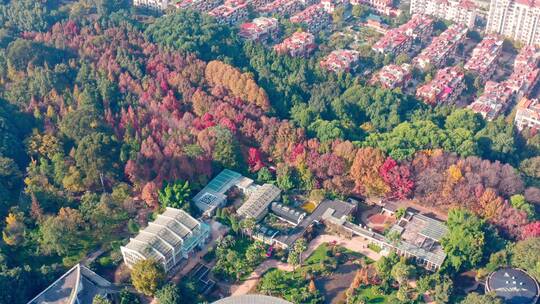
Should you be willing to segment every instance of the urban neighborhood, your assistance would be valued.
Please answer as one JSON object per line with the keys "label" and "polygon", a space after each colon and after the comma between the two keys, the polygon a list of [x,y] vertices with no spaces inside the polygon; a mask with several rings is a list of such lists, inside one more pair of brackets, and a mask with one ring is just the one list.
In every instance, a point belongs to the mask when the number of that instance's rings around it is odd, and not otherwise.
{"label": "urban neighborhood", "polygon": [[537,304],[540,299],[540,0],[0,0],[0,193],[0,230],[0,304],[184,304],[188,303],[311,304]]}

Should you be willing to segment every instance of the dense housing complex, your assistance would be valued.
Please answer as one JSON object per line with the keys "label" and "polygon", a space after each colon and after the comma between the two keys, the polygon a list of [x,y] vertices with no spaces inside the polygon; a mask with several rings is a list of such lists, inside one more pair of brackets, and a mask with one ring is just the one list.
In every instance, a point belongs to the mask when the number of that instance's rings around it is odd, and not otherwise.
{"label": "dense housing complex", "polygon": [[388,15],[394,15],[394,16],[399,14],[399,11],[394,8],[393,5],[393,1],[391,0],[350,0],[351,5],[366,5],[370,7],[372,9],[381,14]]}
{"label": "dense housing complex", "polygon": [[424,14],[454,22],[470,28],[474,27],[476,18],[476,5],[471,0],[412,0],[410,7],[410,14]]}
{"label": "dense housing complex", "polygon": [[142,229],[135,238],[131,238],[129,243],[125,246],[120,247],[126,265],[131,268],[137,261],[148,259],[153,259],[162,264],[167,273],[185,259],[188,259],[191,253],[198,247],[204,246],[210,235],[210,227],[206,224],[197,220],[186,212],[180,209],[166,208],[165,212],[157,216],[156,220],[150,223],[146,228]]}
{"label": "dense housing complex", "polygon": [[433,19],[422,15],[414,14],[408,22],[394,29],[389,30],[382,38],[373,45],[372,49],[377,52],[385,54],[392,54],[397,56],[399,54],[408,52],[411,48],[415,39],[417,39],[422,42],[427,40],[431,35],[433,31]]}
{"label": "dense housing complex", "polygon": [[293,23],[301,23],[307,26],[308,31],[313,32],[317,32],[321,30],[330,24],[331,24],[331,16],[324,7],[322,3],[318,3],[310,6],[298,13],[291,17],[290,20]]}
{"label": "dense housing complex", "polygon": [[470,58],[464,65],[465,70],[475,73],[478,76],[484,81],[486,81],[492,76],[494,72],[497,67],[497,61],[502,52],[502,48],[503,42],[500,38],[494,35],[490,35],[485,37],[474,49]]}
{"label": "dense housing complex", "polygon": [[213,9],[218,6],[222,3],[222,0],[182,0],[178,2],[177,2],[176,6],[179,8],[184,9],[188,9],[195,10],[201,12],[207,12]]}
{"label": "dense housing complex", "polygon": [[413,64],[418,67],[425,70],[429,68],[439,68],[445,65],[445,60],[457,50],[457,46],[465,40],[467,32],[467,28],[462,25],[456,24],[451,26],[440,35],[434,38],[431,44],[427,47],[413,60]]}
{"label": "dense housing complex", "polygon": [[486,29],[487,32],[500,34],[512,39],[518,41],[531,45],[540,45],[540,0],[491,0]]}
{"label": "dense housing complex", "polygon": [[465,87],[464,80],[464,74],[458,66],[444,68],[439,70],[433,80],[419,87],[416,92],[417,97],[429,105],[435,105],[443,103],[452,103],[456,101]]}
{"label": "dense housing complex", "polygon": [[167,8],[169,4],[169,0],[133,0],[133,5],[136,6],[147,8],[153,10],[163,11]]}
{"label": "dense housing complex", "polygon": [[218,23],[232,25],[245,21],[248,17],[248,2],[245,0],[226,0],[225,3],[212,9],[208,14],[216,19]]}
{"label": "dense housing complex", "polygon": [[530,94],[532,90],[540,79],[540,71],[538,64],[540,57],[540,50],[532,46],[527,46],[522,49],[516,58],[514,64],[514,71],[508,79],[502,82],[498,82],[488,81],[485,86],[483,94],[476,99],[469,107],[473,111],[480,114],[487,120],[492,120],[496,118],[501,114],[508,109],[511,104]]}

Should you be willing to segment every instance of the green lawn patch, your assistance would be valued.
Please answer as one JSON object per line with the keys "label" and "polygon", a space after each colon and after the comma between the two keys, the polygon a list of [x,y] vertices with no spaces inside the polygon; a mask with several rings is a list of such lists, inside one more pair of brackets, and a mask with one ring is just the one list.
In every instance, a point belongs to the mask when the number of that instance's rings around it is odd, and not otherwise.
{"label": "green lawn patch", "polygon": [[306,259],[306,263],[309,264],[313,264],[318,263],[322,261],[328,256],[329,248],[327,244],[323,243],[313,251],[311,255]]}
{"label": "green lawn patch", "polygon": [[388,303],[389,300],[394,297],[394,293],[387,295],[381,292],[378,292],[377,287],[373,286],[370,286],[366,287],[361,287],[357,289],[355,295],[356,297],[364,299],[366,304]]}

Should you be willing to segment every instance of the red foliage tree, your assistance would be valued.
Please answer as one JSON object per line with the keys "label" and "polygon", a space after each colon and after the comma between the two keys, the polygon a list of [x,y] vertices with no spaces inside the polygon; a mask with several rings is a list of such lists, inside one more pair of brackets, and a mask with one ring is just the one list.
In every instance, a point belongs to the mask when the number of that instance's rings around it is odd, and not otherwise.
{"label": "red foliage tree", "polygon": [[521,234],[521,239],[524,239],[536,237],[540,237],[540,221],[536,221],[531,223],[530,223],[524,227],[523,226],[523,230]]}
{"label": "red foliage tree", "polygon": [[388,157],[383,164],[379,169],[380,175],[386,184],[390,187],[391,191],[386,196],[393,199],[405,199],[409,197],[414,187],[414,182],[411,178],[410,168],[406,164],[398,165],[396,161],[392,158]]}
{"label": "red foliage tree", "polygon": [[256,172],[261,169],[264,165],[263,161],[262,160],[261,152],[256,148],[252,147],[250,147],[248,151],[248,164],[250,168],[250,171],[255,172]]}

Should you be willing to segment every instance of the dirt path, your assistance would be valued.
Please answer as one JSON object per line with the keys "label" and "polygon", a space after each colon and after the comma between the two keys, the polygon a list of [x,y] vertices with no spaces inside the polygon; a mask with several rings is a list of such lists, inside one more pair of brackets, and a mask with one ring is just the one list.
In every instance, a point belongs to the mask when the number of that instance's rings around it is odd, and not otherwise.
{"label": "dirt path", "polygon": [[[337,245],[347,248],[349,250],[360,253],[375,261],[380,259],[381,255],[372,251],[367,248],[368,242],[359,237],[356,237],[351,239],[347,239],[332,235],[325,234],[317,237],[309,243],[308,247],[302,256],[302,260],[306,259],[321,245],[325,243],[330,243],[336,241]],[[259,265],[250,275],[246,280],[237,285],[233,285],[231,288],[231,295],[235,296],[247,294],[256,287],[257,283],[265,272],[272,268],[276,268],[285,271],[293,271],[294,269],[292,265],[275,260],[268,260]]]}

